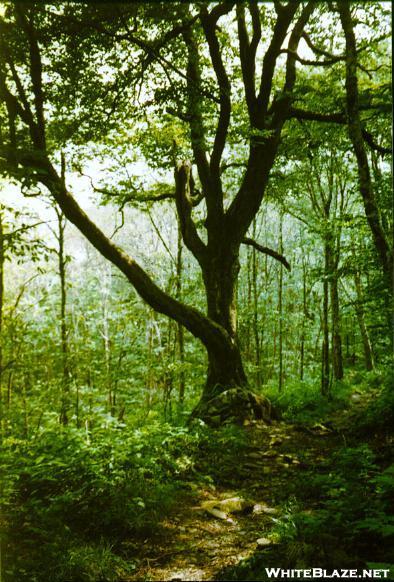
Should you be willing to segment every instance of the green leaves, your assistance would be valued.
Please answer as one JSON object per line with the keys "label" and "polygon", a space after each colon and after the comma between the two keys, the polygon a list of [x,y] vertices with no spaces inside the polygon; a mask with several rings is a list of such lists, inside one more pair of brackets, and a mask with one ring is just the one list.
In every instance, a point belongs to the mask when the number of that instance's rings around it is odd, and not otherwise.
{"label": "green leaves", "polygon": [[[65,431],[43,431],[38,440],[23,443],[12,440],[4,442],[0,468],[7,476],[0,498],[5,518],[2,529],[8,540],[6,568],[17,578],[26,568],[32,576],[47,573],[51,580],[64,580],[62,572],[68,563],[76,560],[75,547],[86,548],[86,554],[103,551],[107,543],[108,559],[111,563],[121,559],[109,549],[114,544],[118,544],[126,537],[131,538],[139,533],[154,530],[175,501],[179,475],[187,475],[191,465],[185,462],[185,447],[192,447],[192,437],[185,430],[156,423],[138,430],[120,428],[116,423],[104,429],[93,430],[88,443],[84,431],[69,429]],[[80,562],[75,564],[75,572],[69,580],[80,580],[81,571],[87,566],[81,553]],[[92,552],[99,538],[107,541]],[[49,573],[58,564],[58,574]],[[107,560],[101,557],[100,565]]]}

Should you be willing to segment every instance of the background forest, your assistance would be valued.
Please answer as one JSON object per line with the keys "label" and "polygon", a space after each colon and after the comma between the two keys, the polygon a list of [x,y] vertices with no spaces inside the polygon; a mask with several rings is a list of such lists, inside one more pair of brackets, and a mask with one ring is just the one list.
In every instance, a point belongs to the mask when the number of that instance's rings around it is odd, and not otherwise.
{"label": "background forest", "polygon": [[205,580],[266,580],[265,567],[387,568],[394,564],[393,473],[392,307],[393,285],[391,147],[391,54],[390,5],[384,2],[163,3],[1,2],[0,9],[0,326],[1,552],[0,581]]}

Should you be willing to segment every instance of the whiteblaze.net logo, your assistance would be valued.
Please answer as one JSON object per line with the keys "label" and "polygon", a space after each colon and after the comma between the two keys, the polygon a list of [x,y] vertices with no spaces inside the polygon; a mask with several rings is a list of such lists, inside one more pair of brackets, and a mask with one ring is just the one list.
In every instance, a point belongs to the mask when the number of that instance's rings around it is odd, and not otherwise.
{"label": "whiteblaze.net logo", "polygon": [[390,569],[365,569],[361,570],[347,569],[340,569],[328,570],[319,568],[301,569],[264,568],[268,577],[268,578],[279,579],[318,579],[389,579]]}

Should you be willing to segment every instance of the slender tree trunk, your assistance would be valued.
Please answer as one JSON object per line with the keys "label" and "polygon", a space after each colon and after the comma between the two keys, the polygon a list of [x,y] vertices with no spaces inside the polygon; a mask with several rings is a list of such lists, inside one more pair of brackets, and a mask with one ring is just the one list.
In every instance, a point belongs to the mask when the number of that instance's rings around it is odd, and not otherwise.
{"label": "slender tree trunk", "polygon": [[[267,335],[269,338],[268,323],[267,310],[267,306],[264,300],[261,304],[262,316],[261,339],[261,367],[262,371],[261,375],[262,379],[262,384],[266,383],[269,379],[270,372],[266,362],[269,360],[268,354],[269,342],[265,340]],[[265,254],[263,264],[263,285],[264,285],[263,289],[266,291],[268,290],[270,281],[270,275],[268,267],[268,256]]]}
{"label": "slender tree trunk", "polygon": [[110,415],[115,416],[115,410],[113,394],[112,367],[111,362],[112,358],[111,347],[111,334],[109,316],[109,302],[108,298],[110,294],[111,282],[111,271],[109,271],[107,286],[104,290],[103,303],[103,329],[102,334],[104,350],[106,382],[107,386],[107,398]]}
{"label": "slender tree trunk", "polygon": [[[179,377],[179,390],[178,394],[179,404],[182,409],[185,396],[185,369],[184,371],[185,357],[184,328],[180,323],[177,323],[177,338],[180,368]],[[181,228],[178,220],[177,252],[176,267],[176,298],[180,301],[182,301],[182,288],[183,266],[183,248]]]}
{"label": "slender tree trunk", "polygon": [[65,234],[66,222],[61,210],[56,210],[58,221],[58,231],[57,235],[58,241],[58,270],[60,281],[60,289],[61,293],[60,302],[60,315],[61,337],[62,369],[62,382],[61,401],[60,422],[64,425],[68,425],[69,395],[70,381],[68,355],[68,332],[66,316],[67,302],[66,273],[66,259],[64,246],[65,244]]}
{"label": "slender tree trunk", "polygon": [[[254,247],[252,250],[252,279],[253,301],[253,327],[255,350],[256,382],[256,386],[260,387],[262,382],[261,375],[260,341],[261,342],[259,327],[258,308],[258,299],[257,276],[258,267],[257,264],[257,252]],[[255,227],[256,223],[254,220],[253,225],[253,238],[255,238]]]}
{"label": "slender tree trunk", "polygon": [[354,279],[357,296],[356,310],[356,314],[359,326],[363,344],[365,363],[366,369],[369,371],[374,369],[374,357],[369,335],[365,320],[364,306],[363,303],[364,301],[360,274],[357,270],[354,275]]}
{"label": "slender tree trunk", "polygon": [[305,350],[305,320],[303,317],[302,324],[301,336],[300,349],[300,380],[302,381],[304,378],[304,370]]}
{"label": "slender tree trunk", "polygon": [[[278,389],[281,393],[283,389],[283,266],[284,265],[280,264],[279,269],[279,290],[278,301],[279,323],[279,372]],[[279,251],[282,255],[283,251],[283,216],[281,213],[280,218],[279,243]]]}
{"label": "slender tree trunk", "polygon": [[153,332],[152,313],[149,309],[149,318],[146,324],[146,332],[147,350],[146,373],[146,377],[145,381],[146,387],[146,404],[147,410],[150,410],[152,402],[152,394],[154,386],[153,365]]}
{"label": "slender tree trunk", "polygon": [[246,264],[247,270],[247,285],[246,300],[247,308],[245,320],[245,340],[244,338],[245,346],[244,352],[247,358],[251,359],[252,350],[251,341],[252,320],[253,316],[252,311],[253,310],[252,301],[252,249],[248,247],[247,254]]}
{"label": "slender tree trunk", "polygon": [[342,341],[340,327],[340,313],[338,287],[338,276],[335,265],[333,265],[334,272],[331,273],[330,296],[331,294],[332,338],[332,348],[333,372],[335,379],[340,380],[342,379],[344,374],[343,370]]}
{"label": "slender tree trunk", "polygon": [[306,278],[306,264],[303,256],[302,261],[303,285],[303,314],[301,328],[300,354],[300,380],[304,380],[304,371],[305,349],[306,322],[307,316],[307,300],[306,283],[307,285]]}
{"label": "slender tree trunk", "polygon": [[29,416],[28,397],[28,393],[31,387],[31,382],[30,373],[25,373],[23,378],[22,399],[23,411],[23,415],[24,437],[27,439],[29,436]]}
{"label": "slender tree trunk", "polygon": [[330,249],[329,244],[326,240],[324,251],[325,261],[324,270],[323,293],[323,303],[322,326],[323,335],[322,350],[322,363],[321,386],[321,393],[326,396],[329,396],[330,378],[330,369],[329,346],[329,279],[328,281],[330,265]]}

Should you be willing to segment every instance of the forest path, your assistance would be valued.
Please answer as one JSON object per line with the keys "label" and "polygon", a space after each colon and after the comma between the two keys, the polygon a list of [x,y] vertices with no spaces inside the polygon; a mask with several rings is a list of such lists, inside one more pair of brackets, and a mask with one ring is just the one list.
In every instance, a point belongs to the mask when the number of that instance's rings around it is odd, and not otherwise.
{"label": "forest path", "polygon": [[[139,561],[139,568],[129,580],[142,581],[210,580],[221,579],[221,572],[267,547],[271,530],[280,514],[278,499],[283,504],[283,489],[289,492],[289,486],[296,476],[301,477],[303,471],[319,471],[322,464],[336,449],[346,443],[346,426],[350,426],[352,415],[364,407],[364,401],[355,401],[351,407],[320,424],[309,427],[276,422],[268,426],[257,421],[246,425],[247,445],[242,458],[230,459],[223,454],[223,465],[219,467],[224,477],[217,486],[199,482],[190,483],[190,489],[179,502],[173,515],[164,521],[156,536],[145,541],[135,548]],[[228,508],[228,500],[246,499],[244,511],[232,512]],[[208,510],[215,504],[214,514],[219,509],[222,513],[215,516]]]}

